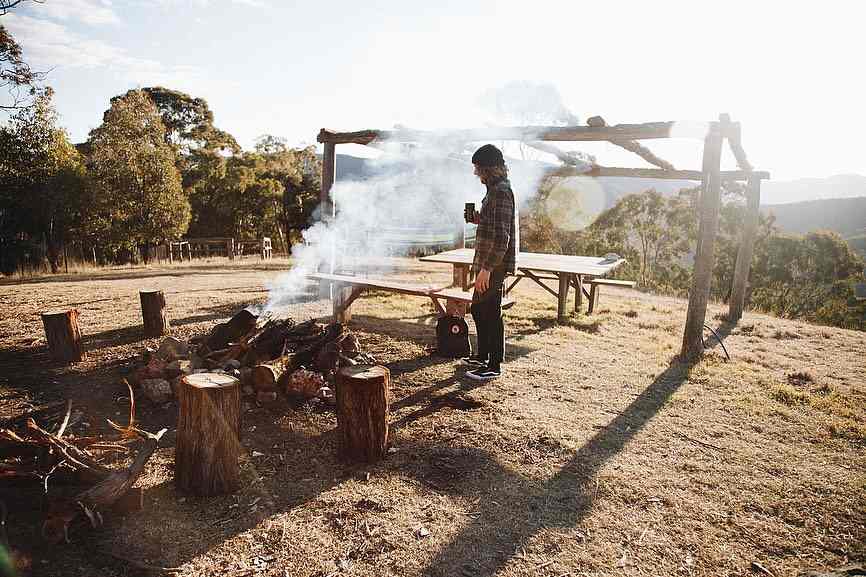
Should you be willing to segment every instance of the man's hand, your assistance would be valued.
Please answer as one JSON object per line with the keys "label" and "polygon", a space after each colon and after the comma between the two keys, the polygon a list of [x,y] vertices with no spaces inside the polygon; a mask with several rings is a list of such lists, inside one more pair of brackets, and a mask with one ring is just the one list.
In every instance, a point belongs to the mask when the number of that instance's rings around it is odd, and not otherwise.
{"label": "man's hand", "polygon": [[486,269],[481,269],[478,273],[475,280],[474,286],[476,290],[480,293],[484,293],[488,290],[489,286],[490,278],[490,271]]}

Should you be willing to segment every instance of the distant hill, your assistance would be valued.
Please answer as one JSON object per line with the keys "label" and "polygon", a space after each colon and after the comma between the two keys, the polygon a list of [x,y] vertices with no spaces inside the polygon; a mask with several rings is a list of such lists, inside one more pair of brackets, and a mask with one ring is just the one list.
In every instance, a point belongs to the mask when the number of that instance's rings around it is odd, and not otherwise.
{"label": "distant hill", "polygon": [[776,225],[784,232],[802,234],[816,230],[829,230],[837,232],[850,243],[852,247],[866,257],[866,196],[855,198],[828,199],[773,205],[762,205],[761,210],[766,214],[772,213],[776,218]]}
{"label": "distant hill", "polygon": [[761,189],[761,196],[762,204],[775,205],[786,203],[794,203],[812,200],[839,199],[858,197],[866,197],[866,176],[854,174],[846,174],[823,178],[809,178],[790,181],[763,181]]}

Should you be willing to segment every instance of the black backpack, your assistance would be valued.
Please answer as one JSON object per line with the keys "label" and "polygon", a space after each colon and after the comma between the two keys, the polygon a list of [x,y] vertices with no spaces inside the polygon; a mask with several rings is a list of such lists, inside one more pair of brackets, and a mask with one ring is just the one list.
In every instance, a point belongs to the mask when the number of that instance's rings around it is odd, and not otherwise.
{"label": "black backpack", "polygon": [[445,315],[439,318],[436,329],[437,339],[437,349],[436,354],[443,357],[458,358],[470,356],[471,351],[469,337],[469,330],[466,322],[462,317]]}

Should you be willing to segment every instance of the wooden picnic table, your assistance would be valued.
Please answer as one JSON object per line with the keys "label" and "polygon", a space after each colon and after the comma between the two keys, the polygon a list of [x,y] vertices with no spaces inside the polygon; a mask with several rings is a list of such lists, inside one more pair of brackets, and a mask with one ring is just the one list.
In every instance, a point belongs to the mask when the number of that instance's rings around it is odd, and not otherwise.
{"label": "wooden picnic table", "polygon": [[[611,258],[520,252],[518,256],[518,265],[514,280],[506,289],[506,295],[524,278],[529,278],[541,286],[558,300],[558,321],[564,321],[567,316],[567,305],[570,287],[575,287],[574,311],[579,313],[584,295],[589,299],[589,293],[584,286],[584,281],[590,278],[605,276],[626,262],[622,257]],[[470,270],[474,255],[474,249],[462,248],[420,258],[421,261],[451,264],[453,268],[453,284],[467,291],[470,285]],[[553,289],[542,282],[546,280],[558,280],[558,290]]]}

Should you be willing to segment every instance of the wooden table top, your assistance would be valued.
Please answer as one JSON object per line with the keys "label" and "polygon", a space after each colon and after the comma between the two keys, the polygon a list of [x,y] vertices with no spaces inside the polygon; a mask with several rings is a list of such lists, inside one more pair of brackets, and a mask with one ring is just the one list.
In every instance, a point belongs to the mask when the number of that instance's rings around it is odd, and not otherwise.
{"label": "wooden table top", "polygon": [[[518,270],[524,270],[544,272],[574,274],[590,276],[604,276],[626,262],[624,258],[608,259],[600,257],[548,254],[540,253],[520,252],[517,260]],[[452,250],[420,258],[421,261],[453,264],[471,265],[474,257],[474,249],[465,248]]]}

